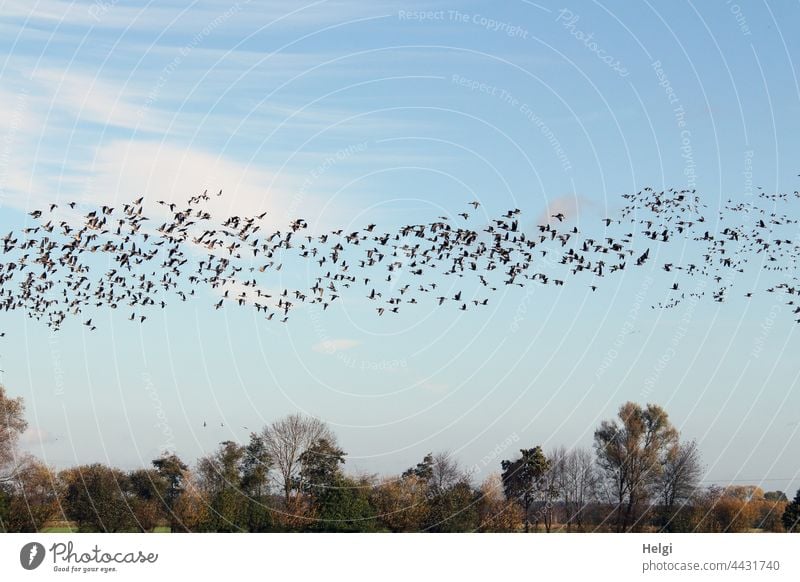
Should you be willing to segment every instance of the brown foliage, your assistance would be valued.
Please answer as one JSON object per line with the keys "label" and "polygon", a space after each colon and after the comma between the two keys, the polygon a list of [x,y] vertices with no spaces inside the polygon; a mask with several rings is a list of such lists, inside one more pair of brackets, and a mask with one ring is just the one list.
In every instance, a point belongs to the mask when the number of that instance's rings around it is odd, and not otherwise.
{"label": "brown foliage", "polygon": [[414,474],[403,477],[392,478],[383,480],[374,490],[372,502],[378,511],[378,519],[390,530],[396,532],[406,532],[419,531],[426,520],[428,511],[427,498],[427,482]]}
{"label": "brown foliage", "polygon": [[523,512],[518,503],[506,500],[500,475],[495,473],[487,477],[482,484],[480,489],[481,495],[478,506],[480,526],[478,531],[503,533],[510,532],[517,532],[521,530],[523,519]]}
{"label": "brown foliage", "polygon": [[47,521],[59,516],[59,505],[56,475],[49,467],[33,459],[27,459],[23,466],[17,472],[13,480],[14,492],[9,507],[9,518],[6,526],[9,531],[22,532],[36,532],[41,531]]}

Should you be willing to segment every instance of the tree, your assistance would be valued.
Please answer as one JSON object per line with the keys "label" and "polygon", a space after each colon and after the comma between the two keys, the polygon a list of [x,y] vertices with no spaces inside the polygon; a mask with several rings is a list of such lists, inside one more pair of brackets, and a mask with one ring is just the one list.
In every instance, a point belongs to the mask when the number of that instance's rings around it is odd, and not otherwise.
{"label": "tree", "polygon": [[474,490],[470,483],[466,480],[462,480],[442,491],[428,501],[429,509],[425,527],[425,531],[448,533],[453,533],[477,531],[480,526],[480,517],[478,504],[480,497],[480,493]]}
{"label": "tree", "polygon": [[59,477],[63,484],[62,502],[67,517],[77,522],[79,529],[83,531],[118,532],[130,530],[137,527],[125,493],[128,486],[127,477],[122,471],[97,463],[64,470],[60,473]]}
{"label": "tree", "polygon": [[231,441],[223,441],[215,453],[202,458],[197,462],[197,471],[200,486],[208,497],[210,503],[207,527],[210,531],[222,532],[237,531],[244,529],[245,499],[241,492],[242,478],[242,464],[245,453],[245,448]]}
{"label": "tree", "polygon": [[678,440],[678,432],[670,423],[666,412],[658,405],[648,404],[643,408],[634,402],[627,402],[621,406],[618,413],[619,423],[615,420],[603,421],[594,434],[595,447],[598,463],[605,476],[609,494],[615,504],[618,531],[624,531],[637,524],[636,514],[649,499],[652,488],[660,476],[668,453]]}
{"label": "tree", "polygon": [[177,497],[172,510],[172,515],[175,521],[181,528],[172,530],[189,532],[202,531],[204,524],[208,524],[209,506],[209,498],[198,485],[196,476],[187,470],[183,477],[181,494]]}
{"label": "tree", "polygon": [[768,501],[774,501],[781,502],[779,501],[788,502],[788,499],[786,495],[783,491],[769,491],[764,494],[764,499]]}
{"label": "tree", "polygon": [[657,486],[662,513],[661,526],[666,531],[673,531],[680,528],[679,517],[684,506],[688,504],[697,488],[703,473],[699,452],[695,440],[684,443],[675,443],[668,450],[662,466],[662,470],[657,479]]}
{"label": "tree", "polygon": [[315,418],[305,417],[299,414],[292,414],[276,421],[264,428],[261,436],[267,453],[272,461],[277,472],[277,482],[283,491],[285,504],[288,507],[293,489],[296,484],[301,465],[300,456],[315,442],[323,438],[333,443],[335,438],[332,432],[325,423]]}
{"label": "tree", "polygon": [[166,507],[170,524],[171,531],[175,532],[182,528],[184,529],[175,512],[175,508],[178,501],[183,492],[188,471],[188,467],[178,456],[173,453],[164,452],[161,457],[153,460],[152,464],[158,473],[165,481],[167,485],[164,492],[163,501]]}
{"label": "tree", "polygon": [[788,504],[782,516],[782,521],[784,528],[787,532],[800,532],[800,488],[792,502]]}
{"label": "tree", "polygon": [[574,522],[579,529],[583,527],[584,516],[586,508],[595,498],[597,487],[597,477],[594,466],[594,460],[590,451],[579,448],[569,451],[564,459],[562,490],[567,527],[567,531],[571,531]]}
{"label": "tree", "polygon": [[50,468],[34,459],[27,459],[25,463],[19,468],[9,486],[8,515],[5,521],[5,530],[21,533],[42,531],[45,523],[56,515],[59,509],[58,500],[58,490],[56,476]]}
{"label": "tree", "polygon": [[723,493],[714,506],[713,511],[721,532],[733,533],[745,532],[753,528],[758,515],[757,504],[763,497],[763,490],[754,486],[729,486],[724,489]]}
{"label": "tree", "polygon": [[163,523],[166,517],[166,506],[164,501],[169,485],[166,479],[156,469],[137,469],[128,473],[127,483],[128,497],[128,503],[134,516],[135,521],[142,532],[152,531],[159,523]]}
{"label": "tree", "polygon": [[758,514],[755,525],[755,527],[768,532],[778,532],[783,531],[782,516],[789,502],[781,491],[779,496],[773,495],[777,492],[767,492],[762,499],[756,503]]}
{"label": "tree", "polygon": [[480,524],[477,503],[479,496],[472,488],[469,477],[452,454],[446,450],[435,454],[431,452],[425,455],[422,461],[415,466],[408,469],[400,476],[404,479],[415,478],[426,485],[426,518],[420,529],[435,532],[447,532],[470,531],[478,528]]}
{"label": "tree", "polygon": [[479,532],[517,532],[523,520],[522,511],[519,504],[514,501],[506,499],[504,492],[502,479],[499,473],[493,473],[488,476],[481,485],[478,506]]}
{"label": "tree", "polygon": [[544,477],[543,490],[543,505],[539,513],[544,524],[546,533],[550,533],[555,517],[556,511],[556,507],[564,489],[566,482],[566,471],[567,453],[565,448],[561,446],[552,451],[548,456],[548,463],[549,467]]}
{"label": "tree", "polygon": [[340,465],[345,463],[345,452],[326,438],[320,438],[311,444],[299,457],[300,469],[296,489],[307,494],[317,503],[324,496],[326,491],[334,485],[341,473]]}
{"label": "tree", "polygon": [[334,443],[325,438],[320,438],[311,444],[299,457],[300,470],[295,485],[295,489],[308,497],[308,503],[317,520],[314,525],[315,529],[326,531],[337,531],[337,524],[324,522],[327,520],[338,521],[344,517],[335,506],[339,503],[351,503],[355,499],[348,495],[350,486],[342,474],[340,466],[345,463],[345,452]]}
{"label": "tree", "polygon": [[316,520],[313,527],[316,531],[335,532],[369,532],[375,530],[377,523],[376,519],[377,511],[371,503],[371,495],[373,482],[369,477],[351,478],[338,472],[325,488],[318,491],[315,505],[316,513]]}
{"label": "tree", "polygon": [[247,496],[246,507],[246,519],[247,529],[252,532],[260,532],[269,531],[272,527],[272,517],[268,499],[268,477],[271,466],[271,461],[262,437],[255,433],[251,433],[249,443],[245,446],[243,458],[241,464],[241,486],[243,493]]}
{"label": "tree", "polygon": [[450,452],[446,451],[428,455],[416,467],[423,470],[415,472],[421,478],[427,474],[427,498],[428,510],[424,530],[434,532],[457,532],[472,531],[479,528],[480,523],[477,503],[480,495],[472,488],[469,477]]}
{"label": "tree", "polygon": [[386,478],[373,490],[372,501],[378,512],[378,518],[391,532],[414,532],[422,529],[427,519],[428,510],[427,497],[428,483],[418,476],[411,474],[404,477]]}
{"label": "tree", "polygon": [[414,467],[408,469],[402,473],[401,477],[404,478],[411,476],[415,476],[426,482],[432,478],[433,474],[433,463],[434,465],[433,453],[428,453],[423,459],[423,460]]}
{"label": "tree", "polygon": [[24,418],[24,405],[21,397],[11,398],[7,395],[5,387],[0,384],[0,485],[13,479],[21,463],[17,450],[18,437],[27,429],[27,423]]}
{"label": "tree", "polygon": [[[530,509],[532,504],[540,499],[546,488],[546,475],[550,467],[550,463],[543,453],[541,447],[537,446],[532,449],[521,449],[521,457],[515,461],[503,460],[501,466],[503,470],[501,476],[506,497],[517,501],[523,507],[525,532],[529,533],[530,519]],[[538,525],[540,517],[537,511],[534,523]]]}

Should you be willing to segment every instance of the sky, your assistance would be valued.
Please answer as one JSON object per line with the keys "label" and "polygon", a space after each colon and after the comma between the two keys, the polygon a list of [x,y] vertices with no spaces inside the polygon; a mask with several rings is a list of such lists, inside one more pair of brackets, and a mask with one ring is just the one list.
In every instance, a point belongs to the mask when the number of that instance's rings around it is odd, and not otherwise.
{"label": "sky", "polygon": [[[0,9],[0,231],[32,225],[28,212],[51,203],[120,204],[144,195],[146,211],[158,214],[157,200],[183,201],[200,192],[224,190],[217,209],[242,214],[267,210],[277,226],[303,216],[313,231],[378,223],[385,229],[462,212],[478,199],[483,220],[520,207],[528,229],[557,210],[588,231],[622,206],[621,195],[647,187],[696,189],[713,214],[728,200],[751,201],[758,186],[769,192],[796,190],[799,182],[800,88],[797,77],[798,39],[789,25],[800,18],[798,3],[670,2],[357,2],[230,2],[5,0]],[[698,440],[710,483],[745,483],[789,491],[799,488],[800,403],[797,325],[781,298],[766,296],[717,304],[707,298],[667,311],[650,308],[665,297],[658,273],[639,269],[608,280],[593,293],[587,286],[502,288],[486,309],[467,312],[421,304],[394,318],[378,318],[368,301],[355,295],[326,310],[299,308],[288,325],[271,325],[245,309],[212,310],[212,294],[170,306],[135,326],[125,316],[98,309],[93,333],[75,319],[56,332],[18,313],[3,313],[0,366],[8,391],[25,399],[30,427],[23,446],[57,468],[93,461],[138,468],[167,448],[191,460],[291,412],[314,415],[331,424],[348,456],[348,471],[393,474],[415,464],[429,451],[452,451],[479,481],[523,447],[591,446],[593,430],[628,400],[662,404],[684,439]],[[284,274],[286,281],[306,281],[310,274],[302,269]],[[800,215],[796,198],[784,211]]]}

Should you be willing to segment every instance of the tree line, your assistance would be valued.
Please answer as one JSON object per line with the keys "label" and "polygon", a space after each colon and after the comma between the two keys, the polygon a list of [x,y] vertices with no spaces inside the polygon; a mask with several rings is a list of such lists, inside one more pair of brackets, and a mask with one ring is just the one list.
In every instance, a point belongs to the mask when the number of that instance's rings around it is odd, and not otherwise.
{"label": "tree line", "polygon": [[174,453],[164,453],[148,467],[127,471],[97,463],[55,471],[32,456],[19,454],[18,438],[26,428],[22,398],[9,398],[0,385],[0,532],[66,531],[290,532],[607,532],[685,532],[800,531],[800,490],[790,503],[783,491],[764,491],[758,486],[702,486],[703,468],[697,443],[682,440],[661,406],[628,402],[621,406],[616,417],[602,422],[595,431],[593,448],[525,448],[499,463],[498,470],[479,481],[448,452],[430,453],[414,466],[395,476],[353,475],[343,470],[346,456],[331,429],[318,419],[297,415],[286,416],[251,434],[248,443],[225,442],[190,466]]}

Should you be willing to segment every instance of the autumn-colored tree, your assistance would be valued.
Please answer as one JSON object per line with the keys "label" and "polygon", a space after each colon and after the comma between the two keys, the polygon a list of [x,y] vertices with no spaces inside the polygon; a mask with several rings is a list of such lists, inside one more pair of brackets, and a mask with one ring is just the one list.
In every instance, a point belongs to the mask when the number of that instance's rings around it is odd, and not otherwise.
{"label": "autumn-colored tree", "polygon": [[53,470],[33,458],[28,458],[17,470],[11,482],[7,517],[4,521],[6,531],[13,532],[36,532],[41,531],[47,521],[58,516],[59,512],[57,477]]}
{"label": "autumn-colored tree", "polygon": [[764,492],[761,487],[754,485],[732,485],[725,487],[724,492],[726,496],[735,498],[744,501],[758,501],[764,499]]}
{"label": "autumn-colored tree", "polygon": [[730,533],[745,532],[754,527],[757,516],[757,500],[753,500],[752,495],[757,492],[757,488],[746,486],[717,487],[711,486],[698,496],[695,502],[696,521],[693,530],[711,533]]}
{"label": "autumn-colored tree", "polygon": [[678,432],[670,423],[666,412],[657,405],[649,404],[644,408],[633,402],[627,402],[620,407],[617,420],[603,421],[594,434],[594,444],[598,463],[603,472],[608,493],[615,506],[617,531],[625,531],[640,524],[639,513],[646,506],[653,488],[661,475],[668,454],[678,442]]}
{"label": "autumn-colored tree", "polygon": [[198,485],[196,476],[188,470],[183,473],[181,493],[176,499],[171,512],[176,526],[172,531],[181,532],[194,532],[203,531],[204,526],[209,520],[209,508],[210,502],[208,496]]}
{"label": "autumn-colored tree", "polygon": [[126,474],[117,469],[97,463],[64,470],[59,475],[59,479],[62,483],[62,503],[67,518],[77,522],[80,531],[118,532],[136,529],[136,523],[126,493],[128,485]]}
{"label": "autumn-colored tree", "polygon": [[730,533],[746,532],[752,528],[757,516],[757,511],[756,502],[734,495],[730,495],[726,493],[716,503],[713,510],[721,532]]}
{"label": "autumn-colored tree", "polygon": [[373,490],[372,502],[378,512],[378,519],[385,527],[394,532],[409,532],[420,531],[426,521],[429,510],[427,500],[428,483],[420,477],[413,475],[385,479]]}
{"label": "autumn-colored tree", "polygon": [[449,451],[435,453],[428,453],[421,462],[403,473],[402,478],[415,477],[426,483],[427,512],[425,521],[422,527],[423,531],[440,532],[459,532],[476,530],[479,526],[477,503],[478,495],[472,488],[468,475]]}
{"label": "autumn-colored tree", "polygon": [[128,489],[128,502],[134,517],[137,528],[144,532],[152,531],[156,526],[167,519],[165,501],[166,493],[169,487],[167,480],[156,469],[137,469],[129,473],[127,481]]}
{"label": "autumn-colored tree", "polygon": [[783,532],[782,516],[788,504],[788,500],[785,499],[785,495],[781,498],[776,498],[768,495],[773,492],[769,492],[765,494],[763,499],[756,503],[757,514],[755,527],[767,532]]}
{"label": "autumn-colored tree", "polygon": [[488,476],[480,486],[480,496],[477,504],[479,524],[478,532],[518,532],[523,524],[523,511],[517,502],[506,499],[500,474],[495,473]]}

